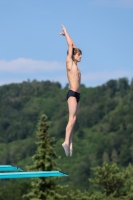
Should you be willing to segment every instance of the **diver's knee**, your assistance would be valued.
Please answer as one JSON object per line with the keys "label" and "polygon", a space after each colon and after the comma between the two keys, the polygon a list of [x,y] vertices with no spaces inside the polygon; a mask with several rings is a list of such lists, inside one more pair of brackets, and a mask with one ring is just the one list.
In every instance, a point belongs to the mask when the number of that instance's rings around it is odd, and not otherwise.
{"label": "diver's knee", "polygon": [[73,125],[75,124],[76,120],[76,115],[72,117],[69,119],[70,124]]}

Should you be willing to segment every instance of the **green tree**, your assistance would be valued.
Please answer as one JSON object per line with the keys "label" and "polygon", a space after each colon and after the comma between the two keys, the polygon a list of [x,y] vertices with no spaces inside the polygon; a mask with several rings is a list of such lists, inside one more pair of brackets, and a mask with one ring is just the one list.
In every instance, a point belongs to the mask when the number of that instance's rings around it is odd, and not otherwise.
{"label": "green tree", "polygon": [[118,159],[118,155],[116,149],[113,149],[111,154],[111,158],[113,163],[117,163]]}
{"label": "green tree", "polygon": [[127,78],[120,78],[118,82],[118,85],[121,97],[125,96],[126,95],[126,91],[129,89],[129,83],[127,82],[129,82]]}
{"label": "green tree", "polygon": [[109,160],[109,156],[107,152],[105,151],[103,154],[102,160],[103,158],[103,163],[108,163],[110,159]]}
{"label": "green tree", "polygon": [[75,189],[77,188],[70,186],[72,187],[68,186],[61,191],[62,194],[66,194],[66,196],[64,200],[89,200],[89,197],[90,195],[86,190],[82,191],[78,189]]}
{"label": "green tree", "polygon": [[28,179],[27,180],[23,179],[17,179],[19,180],[15,179],[17,180],[9,179],[11,180],[1,180],[0,183],[0,200],[21,200],[22,198],[22,194],[23,196],[24,192],[28,192],[28,191],[30,188],[30,183]]}
{"label": "green tree", "polygon": [[[109,199],[116,198],[121,199],[132,200],[133,198],[133,187],[132,189],[133,181],[133,166],[130,165],[126,168],[122,170],[119,168],[117,164],[108,165],[107,163],[100,167],[99,166],[92,169],[94,173],[94,178],[89,180],[94,184],[94,185],[98,187],[98,189],[101,189],[101,193],[99,193],[99,197],[101,195],[103,195],[109,198]],[[92,197],[94,196],[96,195],[92,195]],[[95,197],[94,199],[96,199]]]}
{"label": "green tree", "polygon": [[[29,170],[40,171],[46,171],[59,170],[57,164],[55,160],[56,159],[58,158],[56,154],[53,149],[54,147],[54,139],[49,137],[48,131],[50,123],[47,121],[47,117],[46,115],[42,115],[38,124],[37,136],[39,140],[40,141],[36,142],[37,146],[37,150],[35,156],[34,154],[33,159],[34,163],[33,166],[29,167]],[[32,187],[31,191],[27,194],[22,197],[27,199],[34,200],[46,200],[63,199],[62,195],[61,195],[56,191],[62,188],[58,184],[57,186],[56,181],[59,178],[54,177],[55,178],[42,178],[32,179],[31,185]]]}
{"label": "green tree", "polygon": [[114,97],[115,94],[118,88],[117,80],[110,80],[106,83],[108,90],[109,88],[109,95],[110,97]]}

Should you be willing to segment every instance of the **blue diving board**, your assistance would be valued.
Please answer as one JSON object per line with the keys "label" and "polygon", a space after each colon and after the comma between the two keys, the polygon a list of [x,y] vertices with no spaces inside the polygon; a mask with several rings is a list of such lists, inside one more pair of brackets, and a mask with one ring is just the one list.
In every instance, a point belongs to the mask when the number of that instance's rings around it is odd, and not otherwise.
{"label": "blue diving board", "polygon": [[24,171],[22,169],[15,166],[9,165],[0,165],[0,171]]}
{"label": "blue diving board", "polygon": [[20,172],[4,173],[0,173],[0,179],[5,179],[20,178],[32,178],[43,177],[47,177],[62,176],[68,176],[68,175],[58,171],[36,171],[32,172]]}

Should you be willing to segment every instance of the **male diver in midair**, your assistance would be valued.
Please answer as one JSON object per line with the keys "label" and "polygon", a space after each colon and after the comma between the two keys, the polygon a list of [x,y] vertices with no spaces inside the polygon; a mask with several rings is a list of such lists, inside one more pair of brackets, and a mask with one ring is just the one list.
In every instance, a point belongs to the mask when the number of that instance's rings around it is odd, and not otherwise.
{"label": "male diver in midair", "polygon": [[73,41],[67,32],[65,27],[62,24],[62,32],[59,34],[66,37],[67,45],[68,43],[68,48],[66,62],[67,75],[70,87],[70,89],[67,94],[67,100],[68,104],[69,116],[68,123],[66,127],[66,133],[64,142],[62,145],[65,151],[66,156],[68,156],[70,154],[71,157],[73,148],[72,143],[72,134],[75,122],[76,122],[76,118],[79,107],[80,101],[80,91],[81,73],[79,68],[76,63],[81,61],[82,51],[76,47]]}

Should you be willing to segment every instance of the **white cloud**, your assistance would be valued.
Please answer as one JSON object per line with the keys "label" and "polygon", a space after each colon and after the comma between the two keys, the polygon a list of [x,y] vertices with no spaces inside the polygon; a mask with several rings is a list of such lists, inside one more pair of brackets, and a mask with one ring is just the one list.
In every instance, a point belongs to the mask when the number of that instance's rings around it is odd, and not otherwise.
{"label": "white cloud", "polygon": [[88,3],[91,5],[102,6],[117,7],[124,7],[133,8],[133,0],[92,0]]}
{"label": "white cloud", "polygon": [[23,58],[19,58],[14,60],[9,61],[1,60],[0,63],[0,72],[10,72],[14,73],[19,72],[26,73],[30,72],[47,71],[47,72],[49,71],[53,71],[62,70],[64,67],[62,63],[57,62],[53,61],[54,62],[48,62],[39,60],[27,59]]}

